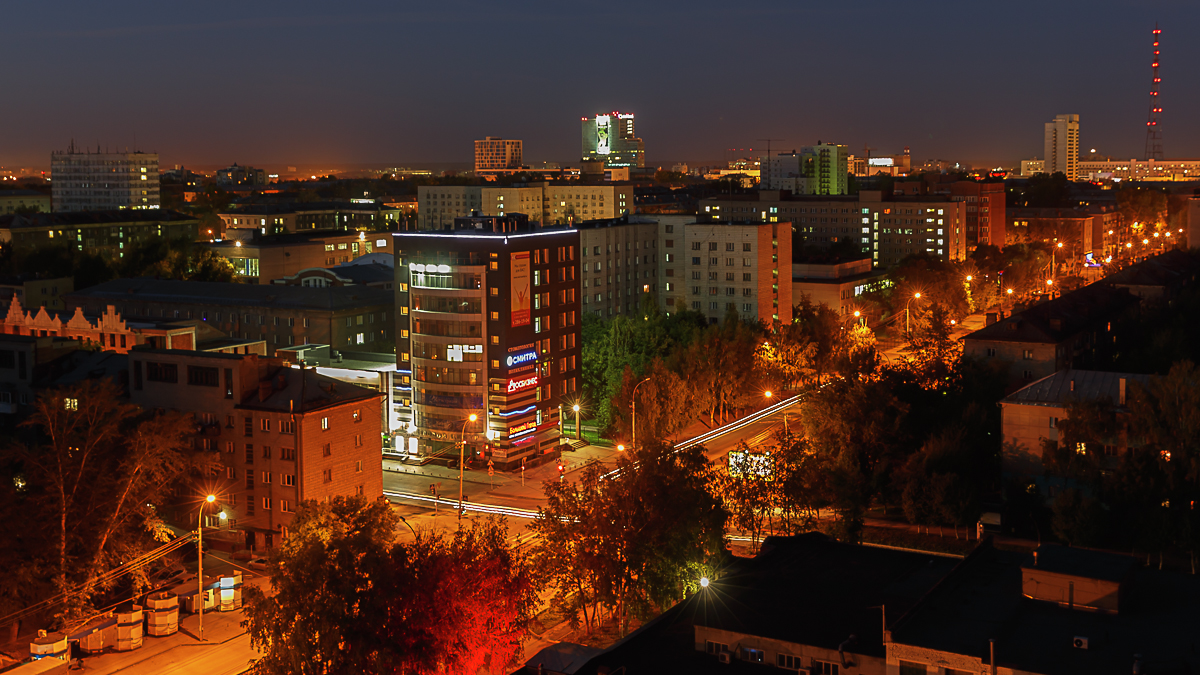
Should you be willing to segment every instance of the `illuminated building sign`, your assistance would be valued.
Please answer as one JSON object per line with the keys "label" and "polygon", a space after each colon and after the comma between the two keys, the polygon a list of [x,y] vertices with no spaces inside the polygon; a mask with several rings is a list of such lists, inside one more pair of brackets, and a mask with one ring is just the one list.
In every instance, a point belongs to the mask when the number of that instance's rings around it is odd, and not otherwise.
{"label": "illuminated building sign", "polygon": [[513,379],[508,382],[507,389],[508,394],[524,390],[532,387],[536,387],[538,383],[538,376],[534,375],[523,379]]}
{"label": "illuminated building sign", "polygon": [[511,322],[512,327],[529,325],[531,321],[530,300],[530,252],[512,252],[510,264]]}
{"label": "illuminated building sign", "polygon": [[446,345],[447,355],[446,360],[452,362],[463,362],[463,353],[478,353],[482,354],[483,350],[483,345]]}
{"label": "illuminated building sign", "polygon": [[509,354],[506,359],[506,363],[509,368],[536,361],[538,356],[536,350],[528,350],[530,351],[521,352],[514,354]]}
{"label": "illuminated building sign", "polygon": [[604,155],[610,154],[611,150],[611,137],[610,116],[606,115],[597,115],[595,119],[597,145],[596,150],[597,154]]}
{"label": "illuminated building sign", "polygon": [[409,263],[410,271],[420,273],[449,273],[452,268],[448,265],[427,265],[416,263]]}
{"label": "illuminated building sign", "polygon": [[887,157],[889,158],[868,158],[868,165],[873,166],[893,166],[894,162],[893,158]]}

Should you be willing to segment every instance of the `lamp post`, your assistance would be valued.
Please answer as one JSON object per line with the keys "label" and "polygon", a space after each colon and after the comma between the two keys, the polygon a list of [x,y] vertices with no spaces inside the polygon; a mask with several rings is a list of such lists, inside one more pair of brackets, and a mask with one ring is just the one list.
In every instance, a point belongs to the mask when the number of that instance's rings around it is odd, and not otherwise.
{"label": "lamp post", "polygon": [[575,415],[576,436],[577,440],[581,440],[582,436],[581,434],[580,417],[580,413],[581,409],[580,405],[577,403],[572,406],[573,413],[574,411]]}
{"label": "lamp post", "polygon": [[906,302],[906,333],[911,334],[910,317],[909,302],[910,304],[912,300],[921,298],[921,293],[917,292],[915,295]]}
{"label": "lamp post", "polygon": [[[207,504],[215,503],[216,496],[210,493],[201,504],[199,509],[197,534],[198,562],[198,589],[197,604],[199,608],[198,613],[198,634],[200,642],[204,640],[203,631],[204,589],[203,566],[203,552],[202,537],[204,509]],[[226,514],[222,511],[221,516],[223,520]]]}
{"label": "lamp post", "polygon": [[631,448],[636,450],[636,392],[639,387],[650,379],[647,377],[637,384],[634,388],[631,398]]}
{"label": "lamp post", "polygon": [[461,436],[460,447],[460,461],[459,466],[460,470],[459,483],[458,519],[460,522],[463,514],[463,476],[465,456],[465,431],[468,424],[477,420],[478,416],[472,412],[464,422]]}

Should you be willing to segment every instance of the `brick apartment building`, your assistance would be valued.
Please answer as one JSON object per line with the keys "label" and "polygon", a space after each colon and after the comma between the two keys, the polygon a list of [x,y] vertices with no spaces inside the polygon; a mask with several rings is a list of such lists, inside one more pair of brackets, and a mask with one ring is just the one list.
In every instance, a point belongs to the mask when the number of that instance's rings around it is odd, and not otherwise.
{"label": "brick apartment building", "polygon": [[110,305],[127,321],[178,319],[199,321],[231,337],[247,340],[264,340],[269,356],[278,348],[306,344],[323,344],[335,349],[349,349],[390,353],[394,343],[394,295],[391,291],[359,286],[317,288],[282,285],[254,285],[233,283],[195,282],[137,278],[114,280],[68,294],[64,299],[71,310],[79,306],[86,315],[102,315]]}
{"label": "brick apartment building", "polygon": [[220,463],[210,467],[209,480],[221,506],[230,517],[223,525],[215,515],[206,516],[210,527],[228,527],[243,536],[247,546],[270,549],[286,537],[296,508],[304,500],[326,500],[335,496],[362,496],[372,500],[382,495],[381,393],[318,375],[314,370],[285,367],[282,360],[246,355],[136,349],[129,356],[129,392],[132,403],[148,408],[169,408],[193,415],[196,423],[195,441],[200,449],[218,453]]}
{"label": "brick apartment building", "polygon": [[252,238],[233,240],[228,239],[204,244],[210,249],[229,260],[241,281],[260,284],[269,284],[307,269],[329,267],[349,262],[372,253],[391,253],[390,236],[378,233],[331,231],[270,235],[255,234]]}

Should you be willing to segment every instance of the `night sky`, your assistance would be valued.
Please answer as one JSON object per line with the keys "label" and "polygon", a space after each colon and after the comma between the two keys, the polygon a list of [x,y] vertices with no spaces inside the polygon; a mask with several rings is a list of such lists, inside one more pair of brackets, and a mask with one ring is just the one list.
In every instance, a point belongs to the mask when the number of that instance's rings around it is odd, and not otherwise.
{"label": "night sky", "polygon": [[1042,124],[1061,112],[1081,114],[1081,147],[1120,157],[1142,157],[1148,102],[1151,30],[1157,20],[1163,31],[1162,93],[1165,156],[1200,157],[1200,42],[1187,38],[1200,24],[1200,3],[1193,1],[1018,2],[858,0],[815,2],[690,2],[166,3],[8,3],[3,11],[5,107],[0,114],[0,166],[46,166],[52,149],[64,149],[69,141],[158,151],[163,165],[365,163],[400,165],[471,161],[472,140],[490,135],[524,139],[526,161],[578,162],[581,116],[613,110],[635,113],[649,164],[720,161],[734,148],[762,147],[761,137],[783,138],[773,148],[789,149],[821,140],[846,143],[856,155],[868,143],[878,155],[911,147],[915,159],[939,158],[978,164],[1010,163],[1042,153]]}

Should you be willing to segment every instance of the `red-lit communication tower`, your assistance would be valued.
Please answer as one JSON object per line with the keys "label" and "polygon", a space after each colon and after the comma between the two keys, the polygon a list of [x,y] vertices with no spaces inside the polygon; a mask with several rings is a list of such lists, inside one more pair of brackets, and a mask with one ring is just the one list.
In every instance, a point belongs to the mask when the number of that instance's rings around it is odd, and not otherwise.
{"label": "red-lit communication tower", "polygon": [[1161,32],[1156,23],[1153,35],[1152,81],[1150,95],[1150,105],[1145,146],[1145,159],[1163,160],[1162,136],[1159,121],[1159,116],[1162,110],[1159,100],[1159,87],[1160,81],[1159,70],[1160,60],[1159,37]]}

